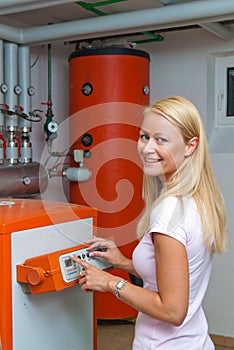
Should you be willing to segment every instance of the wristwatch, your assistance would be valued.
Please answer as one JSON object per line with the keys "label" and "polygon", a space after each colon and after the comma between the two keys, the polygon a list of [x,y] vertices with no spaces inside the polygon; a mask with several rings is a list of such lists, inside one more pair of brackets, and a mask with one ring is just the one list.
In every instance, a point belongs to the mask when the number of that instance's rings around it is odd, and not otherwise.
{"label": "wristwatch", "polygon": [[115,292],[114,290],[115,295],[119,300],[120,298],[119,291],[121,290],[126,283],[128,283],[128,280],[122,280],[118,282],[117,283],[115,286]]}

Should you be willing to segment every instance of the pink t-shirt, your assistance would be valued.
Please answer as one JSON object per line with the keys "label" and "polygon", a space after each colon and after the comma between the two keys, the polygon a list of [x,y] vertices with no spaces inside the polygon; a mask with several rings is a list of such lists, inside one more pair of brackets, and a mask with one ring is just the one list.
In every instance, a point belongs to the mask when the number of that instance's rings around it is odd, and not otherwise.
{"label": "pink t-shirt", "polygon": [[133,350],[213,350],[214,346],[208,334],[208,328],[205,316],[202,307],[202,302],[208,286],[211,271],[213,254],[209,253],[203,241],[203,237],[201,220],[194,200],[189,197],[184,197],[182,202],[175,197],[169,197],[164,200],[152,211],[150,223],[150,230],[145,235],[136,248],[133,254],[133,261],[134,267],[137,272],[142,278],[146,289],[157,291],[155,258],[151,232],[157,232],[171,236],[182,243],[185,247],[187,252],[189,267],[189,278],[190,288],[188,313],[182,325],[177,327],[165,322],[158,320],[139,312],[136,323]]}

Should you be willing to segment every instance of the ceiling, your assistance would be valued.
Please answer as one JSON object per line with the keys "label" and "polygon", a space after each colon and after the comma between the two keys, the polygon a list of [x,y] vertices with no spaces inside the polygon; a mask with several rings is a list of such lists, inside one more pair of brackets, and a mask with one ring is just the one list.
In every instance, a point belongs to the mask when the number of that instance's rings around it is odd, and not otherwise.
{"label": "ceiling", "polygon": [[218,36],[224,40],[228,40],[234,36],[232,25],[234,18],[234,0],[128,0],[105,0],[101,1],[93,0],[86,1],[56,0],[0,0],[0,38],[6,40],[23,44],[32,44],[55,41],[90,40],[119,36],[136,37],[140,40],[148,41],[161,40],[165,31],[182,29],[190,27],[203,28]]}

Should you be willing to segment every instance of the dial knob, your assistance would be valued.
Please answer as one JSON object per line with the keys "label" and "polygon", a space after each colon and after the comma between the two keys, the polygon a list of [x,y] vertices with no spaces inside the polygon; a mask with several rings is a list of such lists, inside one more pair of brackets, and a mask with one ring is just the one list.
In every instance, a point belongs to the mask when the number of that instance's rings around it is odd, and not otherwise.
{"label": "dial knob", "polygon": [[32,268],[28,273],[27,278],[29,283],[34,286],[41,284],[44,281],[45,277],[45,271],[40,267],[32,267]]}

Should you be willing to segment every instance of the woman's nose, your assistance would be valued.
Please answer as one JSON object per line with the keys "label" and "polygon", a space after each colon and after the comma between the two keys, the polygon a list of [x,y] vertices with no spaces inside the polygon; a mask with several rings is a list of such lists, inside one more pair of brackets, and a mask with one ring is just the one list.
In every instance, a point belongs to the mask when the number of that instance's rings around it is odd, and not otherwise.
{"label": "woman's nose", "polygon": [[156,146],[156,142],[154,141],[155,140],[149,139],[147,143],[145,145],[143,149],[143,152],[146,153],[151,153],[155,152],[157,147]]}

